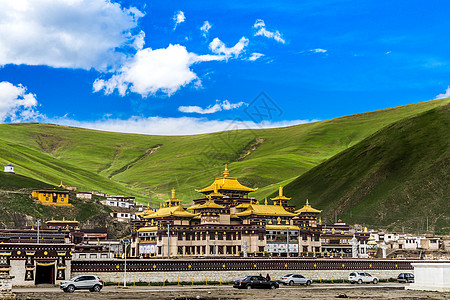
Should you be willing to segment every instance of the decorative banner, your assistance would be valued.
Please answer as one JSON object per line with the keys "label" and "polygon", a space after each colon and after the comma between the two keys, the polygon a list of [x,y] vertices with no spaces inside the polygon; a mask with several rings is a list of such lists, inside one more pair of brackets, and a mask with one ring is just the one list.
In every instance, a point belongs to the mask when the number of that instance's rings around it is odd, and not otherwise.
{"label": "decorative banner", "polygon": [[30,256],[34,256],[36,252],[37,251],[26,251],[26,255]]}
{"label": "decorative banner", "polygon": [[11,256],[11,252],[0,252],[0,256]]}
{"label": "decorative banner", "polygon": [[57,251],[57,255],[60,256],[65,256],[66,255],[66,251]]}

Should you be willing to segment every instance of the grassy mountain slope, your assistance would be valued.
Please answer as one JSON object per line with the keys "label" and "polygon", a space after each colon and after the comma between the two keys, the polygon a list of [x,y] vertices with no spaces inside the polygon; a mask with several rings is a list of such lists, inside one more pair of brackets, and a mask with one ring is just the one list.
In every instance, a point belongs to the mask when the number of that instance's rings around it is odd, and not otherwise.
{"label": "grassy mountain slope", "polygon": [[0,124],[0,163],[13,162],[18,173],[52,184],[59,184],[61,179],[65,185],[74,185],[81,189],[96,189],[111,193],[116,192],[135,195],[140,201],[145,202],[150,198],[156,201],[166,198],[171,188],[176,187],[179,199],[189,202],[199,195],[193,190],[209,184],[213,178],[220,175],[224,163],[229,163],[231,175],[239,177],[242,183],[259,188],[254,196],[261,198],[272,193],[279,184],[286,184],[325,160],[354,145],[383,127],[397,121],[446,104],[450,101],[446,99],[420,103],[313,123],[283,128],[255,130],[240,130],[190,136],[154,136],[105,132],[46,124]]}
{"label": "grassy mountain slope", "polygon": [[76,199],[72,193],[69,197],[72,207],[63,207],[45,206],[40,204],[31,198],[31,192],[35,189],[59,190],[55,186],[21,175],[0,172],[0,228],[15,228],[31,224],[37,219],[49,220],[53,218],[58,219],[66,218],[67,219],[76,219],[80,221],[90,220],[93,224],[98,222],[98,225],[103,226],[112,221],[109,215],[110,209],[101,205],[97,200],[85,201]]}
{"label": "grassy mountain slope", "polygon": [[351,224],[355,223],[387,226],[392,230],[401,230],[404,225],[409,232],[425,231],[427,215],[433,231],[440,233],[450,233],[450,204],[449,177],[450,155],[449,145],[450,137],[450,104],[449,104],[397,122],[386,127],[300,176],[285,187],[286,194],[293,197],[293,203],[300,207],[308,197],[314,208],[324,209],[323,216],[327,221],[334,221],[336,212],[337,217]]}

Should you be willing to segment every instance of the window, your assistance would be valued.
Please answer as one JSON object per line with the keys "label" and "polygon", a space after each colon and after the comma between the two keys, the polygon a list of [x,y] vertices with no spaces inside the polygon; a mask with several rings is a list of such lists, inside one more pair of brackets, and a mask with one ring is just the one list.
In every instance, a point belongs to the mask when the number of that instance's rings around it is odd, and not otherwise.
{"label": "window", "polygon": [[211,232],[210,235],[210,240],[215,240],[215,233]]}
{"label": "window", "polygon": [[262,234],[261,231],[258,235],[259,240],[264,240],[263,232]]}
{"label": "window", "polygon": [[218,240],[223,240],[223,234],[224,233],[220,232],[218,234]]}

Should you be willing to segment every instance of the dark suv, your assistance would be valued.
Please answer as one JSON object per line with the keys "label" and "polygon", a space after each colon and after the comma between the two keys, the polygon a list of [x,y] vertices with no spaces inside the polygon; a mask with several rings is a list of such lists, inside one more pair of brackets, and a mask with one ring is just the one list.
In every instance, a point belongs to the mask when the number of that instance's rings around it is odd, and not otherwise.
{"label": "dark suv", "polygon": [[270,289],[274,289],[279,288],[279,286],[278,282],[274,281],[268,280],[264,277],[260,276],[247,276],[235,281],[233,287],[235,288],[244,289],[263,288]]}
{"label": "dark suv", "polygon": [[400,283],[405,283],[414,282],[414,275],[410,273],[402,273],[398,275],[397,281]]}
{"label": "dark suv", "polygon": [[103,282],[98,276],[92,275],[80,275],[66,281],[62,281],[60,284],[60,290],[61,288],[64,292],[73,293],[75,290],[86,289],[90,290],[92,292],[100,292],[103,286]]}

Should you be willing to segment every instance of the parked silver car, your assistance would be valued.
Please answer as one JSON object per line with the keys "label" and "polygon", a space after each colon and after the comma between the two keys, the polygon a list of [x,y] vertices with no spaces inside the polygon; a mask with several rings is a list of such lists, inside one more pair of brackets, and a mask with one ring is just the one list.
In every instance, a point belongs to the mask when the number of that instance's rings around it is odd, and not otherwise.
{"label": "parked silver car", "polygon": [[73,293],[75,290],[86,289],[90,290],[92,292],[100,292],[103,286],[103,280],[101,280],[98,276],[92,275],[80,275],[66,281],[62,281],[60,284],[60,290],[61,288],[64,292]]}
{"label": "parked silver car", "polygon": [[373,276],[368,273],[364,272],[351,272],[348,279],[350,283],[354,284],[355,283],[361,284],[364,283],[370,283],[377,284],[379,280],[378,279],[377,277]]}
{"label": "parked silver car", "polygon": [[282,283],[285,285],[287,284],[291,285],[298,284],[308,285],[308,286],[312,284],[312,279],[308,277],[302,276],[304,275],[293,274],[290,274],[283,276],[280,281]]}

